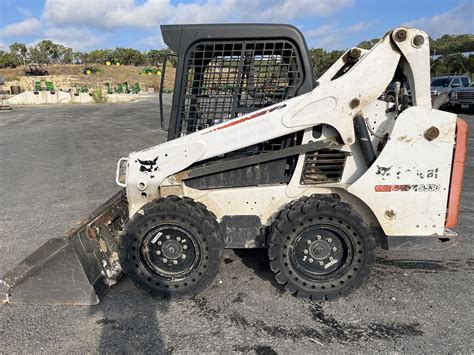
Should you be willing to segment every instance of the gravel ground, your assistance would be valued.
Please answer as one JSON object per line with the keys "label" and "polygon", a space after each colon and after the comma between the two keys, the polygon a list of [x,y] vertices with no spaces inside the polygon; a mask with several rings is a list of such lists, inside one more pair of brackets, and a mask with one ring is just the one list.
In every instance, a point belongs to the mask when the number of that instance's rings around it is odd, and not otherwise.
{"label": "gravel ground", "polygon": [[[31,352],[66,353],[102,352],[118,353],[141,352],[178,353],[185,352],[249,352],[258,354],[328,352],[473,352],[474,221],[474,140],[474,116],[466,116],[471,129],[459,227],[460,241],[457,246],[445,251],[378,252],[378,259],[368,285],[347,298],[336,302],[319,304],[302,301],[278,290],[273,283],[265,252],[256,250],[227,251],[220,273],[213,285],[194,299],[177,302],[156,301],[137,288],[126,278],[110,290],[100,305],[92,307],[0,305],[0,353]],[[118,190],[113,179],[117,158],[165,140],[165,133],[159,129],[157,102],[145,101],[137,103],[106,105],[79,105],[31,107],[18,107],[10,112],[0,112],[0,216],[0,274],[5,273],[49,238],[58,236],[75,221],[84,217]]]}

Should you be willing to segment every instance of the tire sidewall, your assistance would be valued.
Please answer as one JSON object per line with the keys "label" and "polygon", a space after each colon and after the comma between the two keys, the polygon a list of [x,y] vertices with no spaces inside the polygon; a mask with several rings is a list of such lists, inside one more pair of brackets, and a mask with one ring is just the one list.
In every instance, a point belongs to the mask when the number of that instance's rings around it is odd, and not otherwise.
{"label": "tire sidewall", "polygon": [[[135,281],[153,293],[170,298],[175,297],[190,296],[203,290],[212,282],[218,273],[223,253],[223,242],[216,227],[207,220],[203,220],[186,213],[167,211],[159,211],[153,205],[149,208],[144,208],[145,213],[136,215],[128,224],[125,233],[125,249],[122,255],[125,272]],[[185,277],[177,280],[167,280],[149,271],[140,260],[140,246],[150,231],[165,224],[179,226],[190,232],[199,245],[201,254],[199,262],[191,273]]]}
{"label": "tire sidewall", "polygon": [[[323,201],[318,208],[313,209],[301,207],[301,213],[292,212],[293,219],[283,219],[277,227],[272,229],[271,242],[269,246],[269,256],[271,260],[271,269],[278,275],[277,281],[293,293],[297,291],[318,300],[326,299],[330,300],[347,295],[366,281],[375,260],[375,242],[372,232],[363,221],[361,217],[346,204],[335,202],[339,208],[335,209],[334,204]],[[348,268],[339,276],[336,271],[328,275],[328,280],[323,281],[310,278],[294,268],[290,261],[290,252],[289,245],[304,231],[309,227],[319,224],[332,226],[343,231],[350,242],[353,253],[353,257]],[[337,275],[333,278],[332,275]]]}

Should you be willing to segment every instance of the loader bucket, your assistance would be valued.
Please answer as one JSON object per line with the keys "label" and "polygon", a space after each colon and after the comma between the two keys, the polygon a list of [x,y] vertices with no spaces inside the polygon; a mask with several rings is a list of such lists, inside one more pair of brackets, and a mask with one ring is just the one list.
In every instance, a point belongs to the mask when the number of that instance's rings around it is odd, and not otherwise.
{"label": "loader bucket", "polygon": [[119,280],[122,274],[118,256],[118,237],[128,217],[128,207],[125,190],[122,190],[97,209],[87,220],[82,221],[66,232],[63,237],[50,239],[6,274],[0,280],[0,299],[3,303],[22,304],[39,304],[94,305],[98,303],[110,287]]}

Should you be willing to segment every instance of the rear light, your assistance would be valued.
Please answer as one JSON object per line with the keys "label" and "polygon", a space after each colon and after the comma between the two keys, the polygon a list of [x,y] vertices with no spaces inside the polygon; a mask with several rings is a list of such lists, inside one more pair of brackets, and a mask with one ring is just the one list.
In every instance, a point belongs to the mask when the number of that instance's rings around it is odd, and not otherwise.
{"label": "rear light", "polygon": [[452,168],[447,213],[445,227],[448,228],[452,228],[456,227],[460,206],[460,198],[462,187],[462,183],[464,172],[464,166],[466,154],[468,129],[467,123],[462,118],[457,118],[456,127],[456,137],[454,154]]}

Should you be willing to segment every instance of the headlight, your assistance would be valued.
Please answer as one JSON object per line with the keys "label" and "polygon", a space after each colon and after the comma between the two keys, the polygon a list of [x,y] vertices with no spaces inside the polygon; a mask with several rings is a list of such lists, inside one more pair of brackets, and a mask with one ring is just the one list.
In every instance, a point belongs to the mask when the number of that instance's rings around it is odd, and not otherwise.
{"label": "headlight", "polygon": [[457,92],[455,91],[453,91],[450,96],[452,100],[453,99],[457,99]]}

